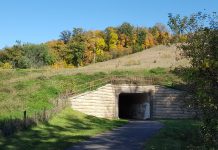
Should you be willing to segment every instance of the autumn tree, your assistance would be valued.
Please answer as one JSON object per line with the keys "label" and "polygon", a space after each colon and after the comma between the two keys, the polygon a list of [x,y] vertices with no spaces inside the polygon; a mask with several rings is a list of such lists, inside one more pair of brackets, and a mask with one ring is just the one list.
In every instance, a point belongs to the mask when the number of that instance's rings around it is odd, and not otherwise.
{"label": "autumn tree", "polygon": [[144,45],[145,49],[153,47],[156,43],[152,34],[150,33],[148,33],[144,41]]}
{"label": "autumn tree", "polygon": [[164,24],[160,23],[156,23],[154,27],[153,27],[156,33],[155,38],[156,38],[156,42],[159,44],[164,44],[164,45],[168,43],[169,43],[170,39],[170,35],[168,30],[166,26]]}
{"label": "autumn tree", "polygon": [[105,41],[106,43],[108,48],[106,49],[110,50],[108,51],[113,50],[117,48],[118,38],[118,34],[117,34],[115,29],[113,27],[109,27],[105,29],[105,36],[106,34]]}
{"label": "autumn tree", "polygon": [[65,42],[58,40],[52,40],[54,41],[50,41],[45,44],[48,46],[50,54],[54,57],[55,61],[64,61],[69,64],[71,63],[72,55],[72,54],[69,49],[68,49],[66,44],[63,43]]}
{"label": "autumn tree", "polygon": [[14,67],[20,67],[20,63],[22,60],[24,53],[23,49],[22,51],[22,47],[21,43],[17,42],[19,43],[17,43],[13,46],[11,47],[7,47],[4,49],[5,53],[5,59],[9,62],[11,62]]}
{"label": "autumn tree", "polygon": [[94,64],[96,60],[95,56],[96,54],[97,60],[98,61],[103,61],[103,58],[101,57],[104,57],[104,53],[105,45],[106,47],[105,40],[101,37],[99,37],[95,39],[95,50],[93,51],[95,51],[94,55],[95,53],[94,58]]}
{"label": "autumn tree", "polygon": [[90,50],[90,53],[93,59],[92,60],[93,63],[95,63],[98,58],[103,57],[105,49],[106,49],[106,44],[104,38],[104,33],[102,31],[96,30],[97,31],[92,31],[87,33],[87,47],[89,52]]}

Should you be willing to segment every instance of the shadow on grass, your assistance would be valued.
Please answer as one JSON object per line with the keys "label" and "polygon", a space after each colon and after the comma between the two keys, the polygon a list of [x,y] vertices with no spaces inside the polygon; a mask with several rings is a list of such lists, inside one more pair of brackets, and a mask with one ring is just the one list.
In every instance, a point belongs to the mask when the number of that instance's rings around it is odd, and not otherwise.
{"label": "shadow on grass", "polygon": [[73,115],[66,111],[72,111],[70,110],[65,110],[64,114],[58,116],[54,118],[50,121],[48,123],[42,124],[36,127],[23,132],[19,132],[13,136],[7,137],[0,137],[0,149],[6,149],[27,150],[31,149],[49,150],[49,149],[53,150],[57,150],[64,149],[70,146],[75,143],[85,140],[94,135],[121,125],[125,122],[120,121],[101,119],[95,117],[78,114],[80,116]]}

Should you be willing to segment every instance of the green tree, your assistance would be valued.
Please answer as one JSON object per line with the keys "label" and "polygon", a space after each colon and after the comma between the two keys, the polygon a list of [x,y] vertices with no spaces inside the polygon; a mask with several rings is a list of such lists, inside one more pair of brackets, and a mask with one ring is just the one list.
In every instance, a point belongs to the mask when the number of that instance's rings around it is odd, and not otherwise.
{"label": "green tree", "polygon": [[118,28],[119,38],[123,38],[124,35],[124,45],[122,46],[126,47],[131,46],[133,38],[133,31],[134,27],[129,23],[125,22],[119,27]]}
{"label": "green tree", "polygon": [[78,35],[83,35],[84,33],[84,32],[83,28],[74,28],[72,34],[73,32],[72,36],[75,37],[80,36]]}
{"label": "green tree", "polygon": [[2,63],[7,61],[8,59],[5,49],[4,49],[0,51],[0,62],[2,62]]}
{"label": "green tree", "polygon": [[[182,51],[184,56],[190,60],[191,67],[187,73],[184,79],[187,83],[190,88],[189,89],[192,97],[187,101],[189,105],[194,107],[198,109],[201,113],[201,118],[203,122],[203,125],[201,129],[202,136],[205,142],[206,149],[217,149],[218,147],[217,137],[218,133],[218,124],[217,120],[218,116],[218,57],[218,17],[216,13],[212,14],[204,14],[200,12],[189,17],[180,18],[180,15],[172,16],[169,17],[169,23],[172,30],[178,34],[184,33],[187,35],[187,39],[185,42],[181,43],[179,47]],[[177,21],[179,20],[186,20],[184,21]]]}
{"label": "green tree", "polygon": [[82,28],[74,28],[73,31],[72,37],[70,41],[68,43],[68,49],[71,51],[72,55],[72,64],[78,67],[79,66],[83,64],[83,61],[85,49],[86,48],[85,41],[85,37],[84,33],[85,33]]}
{"label": "green tree", "polygon": [[141,28],[142,29],[138,29],[137,42],[140,46],[141,45],[143,44],[145,39],[146,39],[147,33],[147,31],[145,29]]}
{"label": "green tree", "polygon": [[49,50],[47,46],[44,44],[38,44],[40,45],[34,44],[25,44],[22,46],[22,50],[24,53],[23,60],[19,63],[24,64],[25,64],[24,66],[32,67],[36,68],[41,67],[46,65],[50,65],[54,63],[54,58],[49,54]]}
{"label": "green tree", "polygon": [[60,35],[60,40],[62,40],[65,44],[69,42],[71,38],[72,34],[70,31],[66,30],[65,30],[61,32]]}
{"label": "green tree", "polygon": [[137,52],[143,50],[145,48],[144,43],[145,40],[147,36],[147,32],[145,28],[137,28],[135,32],[136,32],[136,40],[135,45],[134,43],[132,47],[133,51],[133,52]]}
{"label": "green tree", "polygon": [[68,46],[69,50],[70,49],[72,53],[72,63],[73,65],[78,67],[78,66],[82,65],[84,54],[85,48],[85,44],[81,42],[77,42],[73,41],[75,42],[70,42]]}
{"label": "green tree", "polygon": [[187,16],[182,17],[179,15],[172,16],[174,15],[171,13],[168,14],[169,22],[168,20],[168,25],[172,31],[174,35],[173,43],[174,42],[183,42],[184,40],[183,36],[187,31],[188,28],[190,28],[186,25],[190,24],[190,25],[194,23],[195,22],[191,22],[195,20],[194,17],[192,21],[191,17],[189,20]]}

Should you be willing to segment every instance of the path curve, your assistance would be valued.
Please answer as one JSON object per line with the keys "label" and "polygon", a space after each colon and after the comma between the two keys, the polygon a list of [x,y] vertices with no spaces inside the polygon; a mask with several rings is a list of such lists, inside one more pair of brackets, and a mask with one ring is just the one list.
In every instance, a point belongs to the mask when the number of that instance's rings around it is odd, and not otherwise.
{"label": "path curve", "polygon": [[142,150],[144,145],[145,141],[155,133],[158,132],[159,129],[163,127],[163,126],[160,122],[154,121],[129,121],[128,125],[124,125],[124,126],[94,137],[93,137],[86,141],[80,143],[67,149],[68,150]]}

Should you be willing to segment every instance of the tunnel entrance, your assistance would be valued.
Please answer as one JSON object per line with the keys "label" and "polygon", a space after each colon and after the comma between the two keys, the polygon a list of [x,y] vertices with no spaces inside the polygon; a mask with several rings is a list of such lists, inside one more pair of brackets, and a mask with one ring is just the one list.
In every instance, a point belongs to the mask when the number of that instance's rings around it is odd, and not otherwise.
{"label": "tunnel entrance", "polygon": [[150,117],[150,94],[146,93],[121,93],[119,96],[118,104],[119,114],[119,118],[128,119],[137,119],[142,120],[149,119]]}

